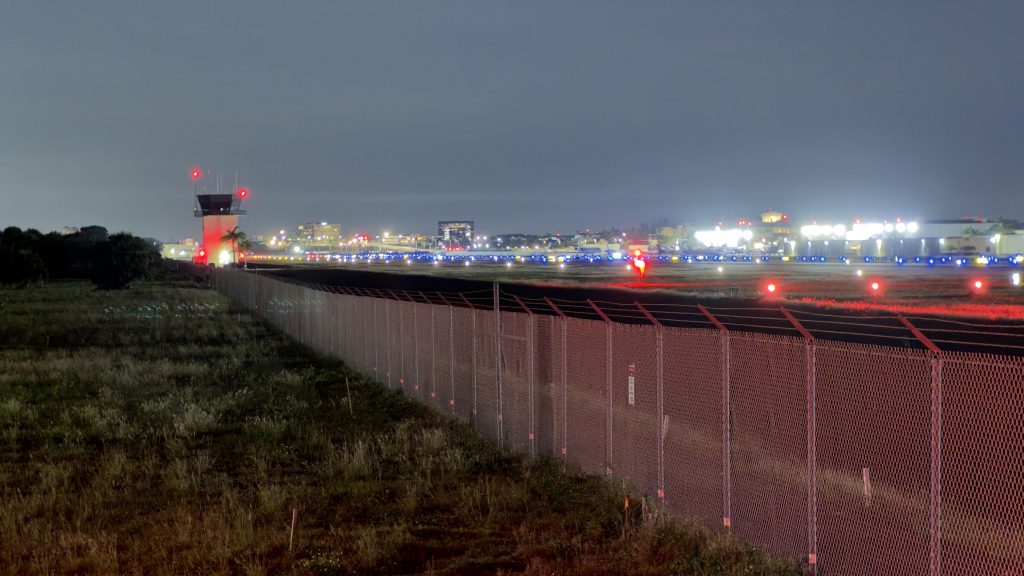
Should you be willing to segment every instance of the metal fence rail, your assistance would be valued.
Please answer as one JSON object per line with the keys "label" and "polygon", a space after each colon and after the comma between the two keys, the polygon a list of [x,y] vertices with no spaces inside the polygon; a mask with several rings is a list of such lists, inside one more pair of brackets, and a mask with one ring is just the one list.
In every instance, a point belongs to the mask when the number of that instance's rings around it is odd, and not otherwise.
{"label": "metal fence rail", "polygon": [[805,562],[812,573],[852,575],[1024,575],[1024,358],[940,350],[916,329],[925,350],[815,339],[796,316],[786,315],[798,337],[732,330],[704,308],[697,312],[716,328],[667,326],[641,306],[632,311],[649,322],[615,321],[625,312],[593,302],[574,304],[593,309],[593,320],[565,314],[567,303],[518,301],[472,294],[340,293],[329,287],[299,284],[233,270],[192,269],[233,300],[253,310],[305,344],[342,360],[387,386],[472,424],[482,435],[507,448],[565,459],[592,473],[614,475],[679,514],[728,531],[780,558]]}

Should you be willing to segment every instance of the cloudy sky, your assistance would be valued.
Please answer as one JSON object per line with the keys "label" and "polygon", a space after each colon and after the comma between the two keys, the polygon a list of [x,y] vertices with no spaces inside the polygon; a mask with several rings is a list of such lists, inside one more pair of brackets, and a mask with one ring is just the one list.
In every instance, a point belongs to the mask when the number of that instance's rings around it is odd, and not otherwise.
{"label": "cloudy sky", "polygon": [[938,218],[972,215],[1024,217],[1024,1],[729,1],[472,0],[340,1],[4,1],[0,6],[0,224],[49,229],[94,223],[164,239],[196,234],[189,169],[195,164],[233,184],[236,169],[253,194],[243,227],[255,233],[312,220],[338,221],[346,231],[431,230],[439,219],[474,219],[484,231],[570,231],[583,227],[626,226],[663,217],[696,224],[748,216],[773,207],[803,218],[875,217]]}

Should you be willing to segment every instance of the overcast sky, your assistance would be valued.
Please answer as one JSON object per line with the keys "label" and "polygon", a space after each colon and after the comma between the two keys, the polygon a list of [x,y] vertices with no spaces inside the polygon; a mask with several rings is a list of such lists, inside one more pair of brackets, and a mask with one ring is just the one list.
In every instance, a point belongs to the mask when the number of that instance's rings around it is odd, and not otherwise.
{"label": "overcast sky", "polygon": [[698,224],[779,209],[799,218],[939,218],[972,215],[1024,217],[1024,1],[620,1],[295,1],[5,1],[0,4],[0,224],[52,229],[94,223],[164,239],[197,235],[189,170],[195,164],[232,186],[236,169],[253,193],[242,228],[257,233],[312,220],[339,222],[345,231],[434,230],[438,219],[474,219],[483,231],[571,231],[583,227],[627,226],[660,218]]}

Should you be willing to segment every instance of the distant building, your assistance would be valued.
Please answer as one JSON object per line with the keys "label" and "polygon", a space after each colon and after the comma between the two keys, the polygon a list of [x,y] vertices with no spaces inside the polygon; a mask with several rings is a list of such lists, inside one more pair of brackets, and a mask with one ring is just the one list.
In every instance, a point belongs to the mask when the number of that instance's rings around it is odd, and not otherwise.
{"label": "distant building", "polygon": [[780,212],[776,211],[768,211],[761,214],[761,222],[764,224],[774,224],[780,222],[788,222],[788,216]]}
{"label": "distant building", "polygon": [[467,247],[472,245],[473,239],[474,221],[438,221],[438,237],[440,244],[446,247]]}
{"label": "distant building", "polygon": [[339,225],[322,222],[318,223],[312,222],[298,226],[296,230],[295,238],[288,240],[293,240],[302,243],[307,246],[337,246],[340,240],[341,233],[341,229]]}
{"label": "distant building", "polygon": [[190,261],[194,258],[199,247],[196,241],[191,238],[187,238],[179,242],[172,242],[164,243],[161,247],[161,254],[163,258],[177,260]]}

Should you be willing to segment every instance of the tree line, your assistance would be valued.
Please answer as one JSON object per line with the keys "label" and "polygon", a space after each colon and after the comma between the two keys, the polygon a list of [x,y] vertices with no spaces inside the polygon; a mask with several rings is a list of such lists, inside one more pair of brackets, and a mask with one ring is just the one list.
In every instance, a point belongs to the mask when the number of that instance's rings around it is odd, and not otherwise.
{"label": "tree line", "polygon": [[109,234],[102,226],[87,226],[72,234],[49,233],[44,234],[34,229],[23,230],[12,226],[0,231],[0,284],[25,285],[56,279],[85,279],[104,289],[120,289],[151,275],[159,269],[161,258],[158,245],[154,240],[140,238],[128,233]]}

